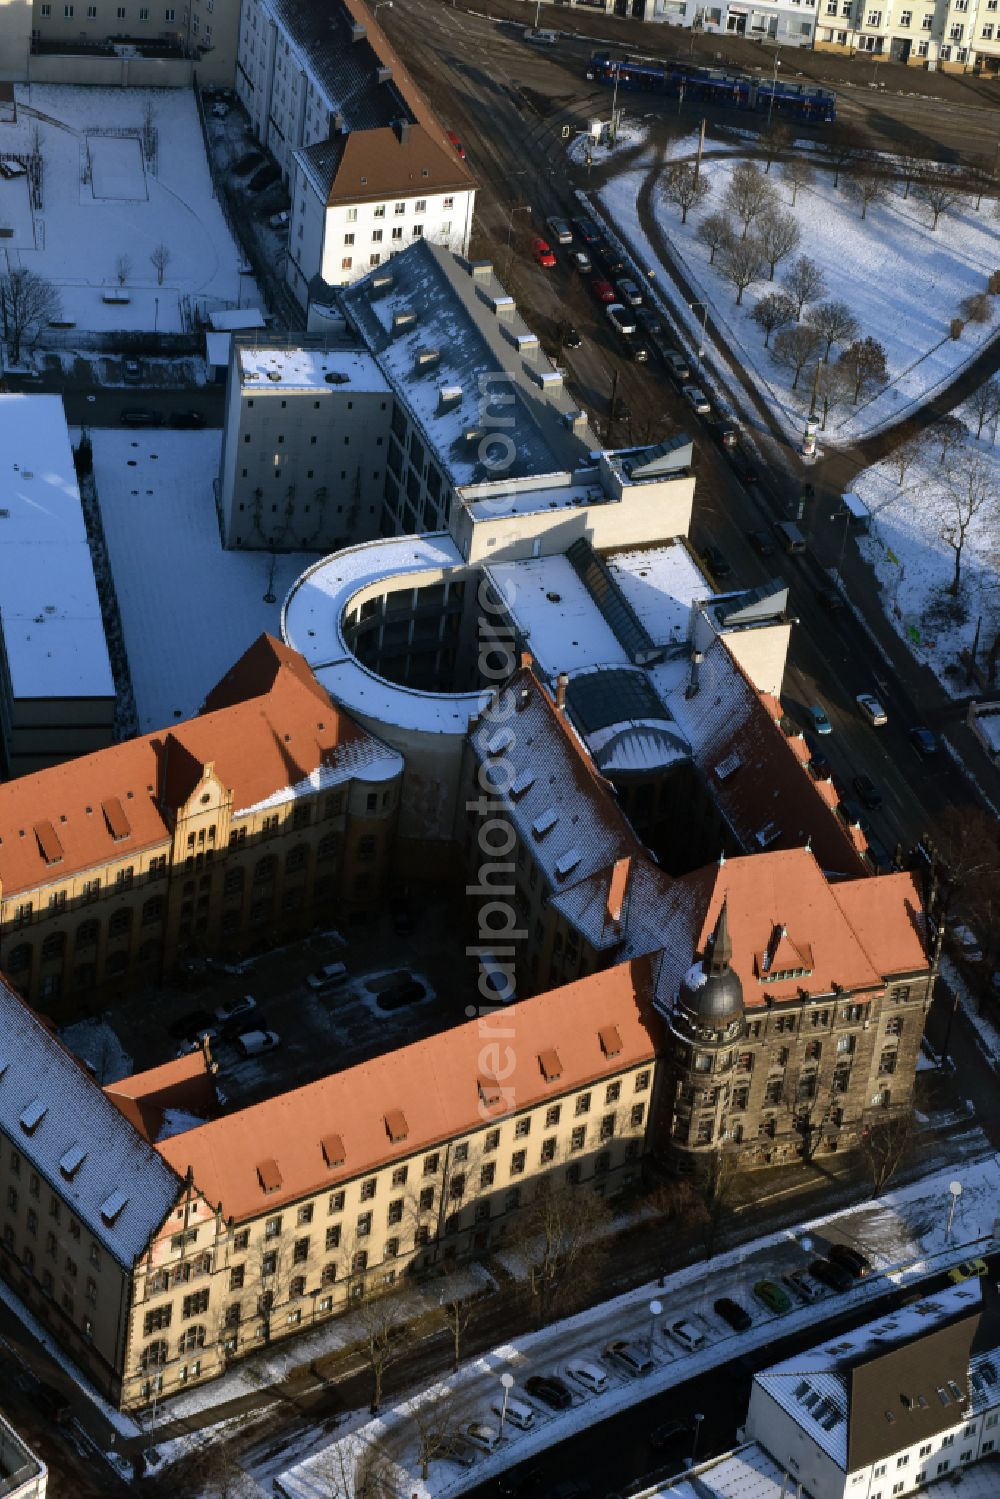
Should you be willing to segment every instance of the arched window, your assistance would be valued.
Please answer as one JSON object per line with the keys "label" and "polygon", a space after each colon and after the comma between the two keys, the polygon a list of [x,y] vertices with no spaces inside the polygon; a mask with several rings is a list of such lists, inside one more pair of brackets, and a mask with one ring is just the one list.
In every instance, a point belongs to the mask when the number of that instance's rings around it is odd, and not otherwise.
{"label": "arched window", "polygon": [[228,895],[236,894],[242,892],[244,886],[245,872],[242,867],[234,867],[226,871],[224,883],[224,892]]}
{"label": "arched window", "polygon": [[194,1325],[185,1329],[179,1340],[178,1351],[182,1354],[204,1347],[206,1340],[206,1328],[202,1325]]}
{"label": "arched window", "polygon": [[337,1276],[337,1268],[334,1263],[330,1263],[323,1267],[321,1275],[321,1286],[326,1287],[330,1286],[335,1283]]}
{"label": "arched window", "polygon": [[155,896],[146,901],[142,909],[142,925],[148,925],[155,924],[162,919],[164,902],[161,896]]}
{"label": "arched window", "polygon": [[65,933],[57,932],[46,937],[42,945],[42,959],[53,959],[63,956],[66,944],[66,938]]}
{"label": "arched window", "polygon": [[115,911],[110,918],[109,927],[109,933],[112,937],[126,934],[130,932],[132,923],[132,912],[127,906]]}
{"label": "arched window", "polygon": [[32,945],[22,943],[11,949],[3,966],[12,974],[30,969],[32,961]]}
{"label": "arched window", "polygon": [[77,949],[96,946],[99,938],[100,930],[99,922],[95,919],[83,921],[76,930],[75,943]]}
{"label": "arched window", "polygon": [[144,1372],[164,1365],[168,1362],[169,1353],[168,1346],[165,1340],[157,1340],[145,1347],[140,1354],[139,1368]]}
{"label": "arched window", "polygon": [[254,881],[257,883],[262,883],[273,878],[275,869],[276,861],[273,855],[268,855],[257,862],[254,871]]}
{"label": "arched window", "polygon": [[307,862],[308,852],[307,846],[303,842],[289,850],[285,862],[286,872],[293,872],[304,868]]}
{"label": "arched window", "polygon": [[337,835],[331,834],[321,838],[317,851],[317,857],[320,862],[328,862],[337,858],[339,846],[339,840]]}

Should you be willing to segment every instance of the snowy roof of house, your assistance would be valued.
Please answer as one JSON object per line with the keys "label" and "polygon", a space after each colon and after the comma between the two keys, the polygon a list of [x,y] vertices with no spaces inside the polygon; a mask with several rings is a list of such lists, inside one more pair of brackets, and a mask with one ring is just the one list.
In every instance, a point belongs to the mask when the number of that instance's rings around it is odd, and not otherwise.
{"label": "snowy roof of house", "polygon": [[956,1285],[854,1330],[834,1334],[825,1342],[755,1375],[755,1384],[800,1425],[814,1441],[844,1472],[852,1472],[962,1424],[971,1407],[970,1366],[983,1319],[980,1285],[975,1280]]}
{"label": "snowy roof of house", "polygon": [[0,629],[14,698],[29,699],[53,697],[113,698],[116,693],[61,396],[44,394],[22,395],[0,394],[0,450],[5,455],[0,467]]}
{"label": "snowy roof of house", "polygon": [[263,328],[265,324],[264,317],[259,307],[248,307],[244,308],[215,310],[209,313],[209,321],[213,332],[228,332]]}
{"label": "snowy roof of house", "polygon": [[668,647],[687,645],[692,604],[712,597],[713,591],[683,537],[658,546],[625,550],[606,555],[606,561],[624,595],[655,642]]}
{"label": "snowy roof of house", "polygon": [[508,603],[523,639],[543,672],[552,679],[562,671],[570,674],[585,668],[630,664],[629,658],[615,634],[596,607],[591,594],[564,553],[488,565],[483,569],[496,588],[498,596]]}
{"label": "snowy roof of house", "polygon": [[182,1190],[182,1181],[112,1104],[80,1062],[56,1038],[0,976],[0,1129],[33,1170],[51,1185],[79,1221],[120,1264],[131,1267],[165,1219]]}
{"label": "snowy roof of house", "polygon": [[[482,1129],[491,1117],[503,1117],[654,1058],[660,1024],[652,1008],[650,964],[638,959],[504,1008],[407,1046],[397,1048],[356,1066],[158,1142],[159,1153],[181,1174],[191,1165],[197,1187],[226,1216],[242,1220],[366,1173],[394,1159],[404,1160],[447,1138]],[[509,1036],[513,1026],[519,1039],[513,1062],[496,1081],[485,1075],[494,1027],[498,1038]],[[275,1162],[280,1186],[265,1194],[258,1172],[258,1162]],[[558,1057],[558,1072],[541,1064],[552,1052]],[[619,1048],[606,1049],[611,1027],[617,1032]],[[497,1082],[488,1108],[482,1089]]]}
{"label": "snowy roof of house", "polygon": [[206,360],[209,365],[216,368],[228,368],[230,354],[231,340],[231,334],[219,332],[206,332],[205,336],[206,350]]}
{"label": "snowy roof of house", "polygon": [[213,691],[202,714],[159,733],[130,740],[0,785],[0,882],[5,897],[71,878],[73,874],[114,860],[131,861],[143,850],[162,845],[172,837],[171,809],[184,805],[210,767],[232,796],[234,813],[288,799],[320,785],[354,778],[376,781],[402,772],[402,757],[373,738],[330,700],[300,657],[270,636],[261,636]]}
{"label": "snowy roof of house", "polygon": [[[342,302],[352,323],[373,353],[453,485],[464,486],[500,478],[500,484],[559,473],[570,484],[573,470],[590,463],[596,441],[583,421],[576,430],[569,422],[578,409],[560,380],[548,381],[556,373],[490,267],[467,262],[427,240],[420,240],[342,292]],[[493,390],[495,409],[484,397]]]}
{"label": "snowy roof of house", "polygon": [[464,571],[465,562],[448,532],[376,540],[349,547],[317,562],[298,578],[286,598],[282,612],[282,637],[306,658],[317,679],[336,701],[365,720],[435,734],[464,734],[481,697],[481,692],[428,692],[396,684],[364,667],[344,640],[343,619],[354,598],[368,587],[427,586],[445,574]]}
{"label": "snowy roof of house", "polygon": [[329,394],[357,392],[387,394],[391,388],[371,355],[361,350],[302,348],[291,340],[283,347],[238,343],[240,378],[246,393],[252,391],[261,395],[293,389]]}

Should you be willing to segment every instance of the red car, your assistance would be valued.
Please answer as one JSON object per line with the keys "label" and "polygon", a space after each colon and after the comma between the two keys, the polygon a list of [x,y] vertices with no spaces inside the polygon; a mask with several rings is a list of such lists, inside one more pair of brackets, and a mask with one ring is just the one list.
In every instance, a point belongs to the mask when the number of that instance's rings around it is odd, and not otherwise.
{"label": "red car", "polygon": [[612,304],[617,300],[615,291],[612,286],[608,281],[600,279],[596,279],[592,281],[592,289],[594,294],[599,301],[606,305]]}
{"label": "red car", "polygon": [[552,268],[556,266],[556,258],[549,244],[539,236],[535,236],[532,241],[532,252],[538,264],[545,268]]}
{"label": "red car", "polygon": [[465,149],[461,140],[453,130],[446,130],[447,138],[461,158],[465,160],[466,154]]}

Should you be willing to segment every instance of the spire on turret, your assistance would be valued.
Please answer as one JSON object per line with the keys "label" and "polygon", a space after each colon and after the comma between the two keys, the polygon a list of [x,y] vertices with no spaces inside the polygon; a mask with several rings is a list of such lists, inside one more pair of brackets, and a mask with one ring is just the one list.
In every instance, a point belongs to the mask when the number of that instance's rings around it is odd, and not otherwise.
{"label": "spire on turret", "polygon": [[729,971],[732,958],[732,944],[728,927],[727,896],[723,901],[715,929],[710,941],[706,965],[708,974],[723,974]]}

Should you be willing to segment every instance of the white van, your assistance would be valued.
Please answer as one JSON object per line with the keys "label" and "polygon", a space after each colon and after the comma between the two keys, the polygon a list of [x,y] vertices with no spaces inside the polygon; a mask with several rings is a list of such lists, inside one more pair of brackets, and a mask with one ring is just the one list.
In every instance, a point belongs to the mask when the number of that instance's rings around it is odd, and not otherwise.
{"label": "white van", "polygon": [[802,554],[806,549],[806,543],[805,538],[799,527],[794,522],[775,522],[775,531],[784,550],[791,555]]}
{"label": "white van", "polygon": [[552,46],[557,44],[559,32],[549,29],[534,29],[529,27],[524,30],[523,35],[524,39],[537,45]]}
{"label": "white van", "polygon": [[277,1033],[272,1031],[250,1030],[237,1037],[236,1044],[237,1048],[244,1057],[256,1056],[268,1051],[276,1049],[280,1044],[280,1039]]}
{"label": "white van", "polygon": [[602,1393],[608,1387],[608,1378],[606,1373],[597,1365],[587,1360],[581,1359],[571,1359],[565,1365],[566,1373],[578,1383],[592,1393]]}
{"label": "white van", "polygon": [[493,1400],[491,1407],[492,1413],[508,1422],[513,1426],[524,1431],[531,1430],[535,1423],[535,1411],[523,1401],[511,1395],[507,1400],[505,1415],[502,1399]]}
{"label": "white van", "polygon": [[345,964],[341,962],[335,962],[324,966],[307,976],[306,983],[310,988],[317,991],[342,986],[348,978],[348,971]]}

